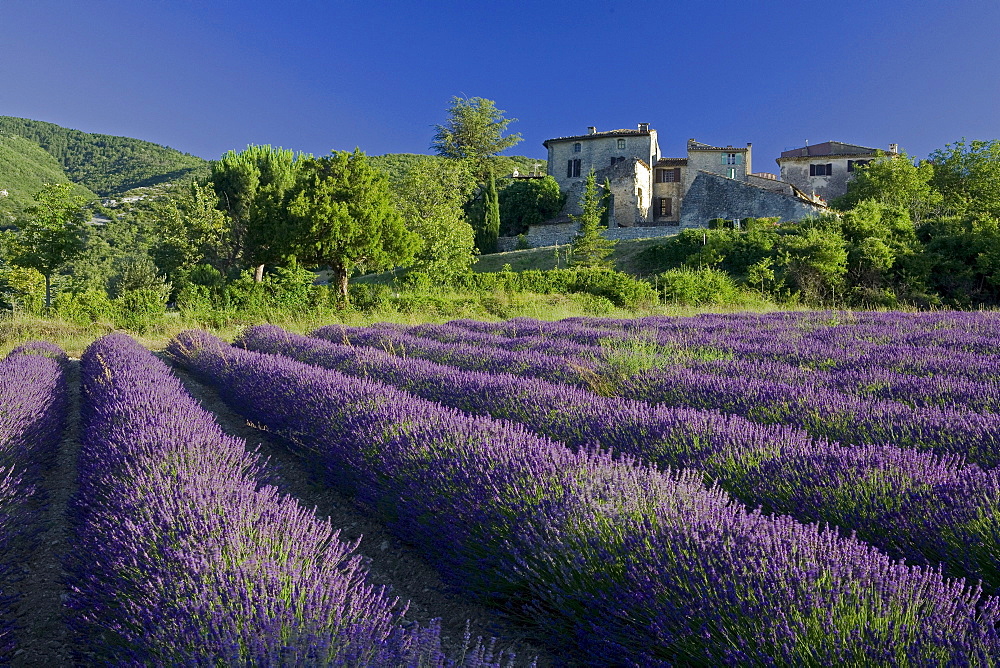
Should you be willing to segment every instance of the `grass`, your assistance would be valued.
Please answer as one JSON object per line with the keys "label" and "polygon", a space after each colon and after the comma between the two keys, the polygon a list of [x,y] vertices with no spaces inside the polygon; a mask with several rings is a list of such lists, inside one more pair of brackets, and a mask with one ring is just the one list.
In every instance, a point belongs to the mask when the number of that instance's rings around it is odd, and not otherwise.
{"label": "grass", "polygon": [[[560,254],[559,267],[566,267],[565,254],[569,246],[564,245],[556,247],[548,247],[506,252],[479,256],[473,270],[479,272],[492,272],[501,271],[505,265],[509,263],[513,271],[534,270],[543,270],[557,268],[556,251]],[[635,257],[648,248],[663,243],[667,237],[635,240],[622,240],[617,243],[611,256],[617,270],[639,276],[641,273]]]}
{"label": "grass", "polygon": [[276,310],[254,314],[213,314],[211,318],[203,319],[177,312],[169,312],[154,320],[142,331],[119,329],[110,321],[79,324],[57,316],[45,317],[30,315],[21,312],[0,314],[0,355],[4,355],[19,344],[32,339],[46,340],[59,345],[73,357],[79,357],[86,346],[99,337],[115,331],[127,333],[152,350],[163,349],[171,338],[185,329],[205,329],[226,340],[232,340],[249,326],[266,323],[278,325],[296,333],[307,333],[320,326],[339,323],[354,326],[366,326],[376,322],[391,322],[403,324],[441,323],[460,318],[495,321],[518,317],[529,317],[544,320],[555,320],[582,315],[618,318],[633,318],[649,315],[690,316],[708,312],[774,311],[787,309],[776,304],[761,303],[752,308],[720,305],[693,307],[667,304],[636,310],[609,307],[609,302],[584,294],[562,294],[542,295],[529,293],[477,295],[444,289],[421,296],[420,307],[407,310],[388,309],[373,311],[319,309],[298,311]]}
{"label": "grass", "polygon": [[[476,273],[501,272],[508,263],[513,271],[542,270],[567,267],[566,255],[570,245],[562,245],[492,254],[478,256],[472,268]],[[667,237],[635,240],[624,240],[617,243],[611,256],[615,270],[636,276],[647,276],[649,271],[645,264],[640,261],[639,256],[646,249],[663,243]],[[352,278],[352,282],[371,284],[382,284],[391,285],[394,279],[405,275],[405,270],[395,270]],[[559,254],[558,263],[556,257],[557,250]]]}

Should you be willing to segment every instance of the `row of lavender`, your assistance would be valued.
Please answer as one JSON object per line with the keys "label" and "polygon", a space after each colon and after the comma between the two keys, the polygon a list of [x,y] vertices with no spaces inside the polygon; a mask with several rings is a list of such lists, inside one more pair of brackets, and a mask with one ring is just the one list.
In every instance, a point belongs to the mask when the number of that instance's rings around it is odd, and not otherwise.
{"label": "row of lavender", "polygon": [[[533,321],[533,335],[510,338],[503,335],[526,330],[526,322],[496,324],[457,320],[453,325],[416,327],[405,331],[387,325],[364,332],[347,332],[383,346],[423,347],[428,344],[400,338],[402,334],[419,334],[422,338],[480,349],[489,348],[494,356],[516,357],[516,349],[527,349],[532,357],[546,359],[546,365],[578,370],[575,379],[563,372],[566,381],[593,387],[595,378],[605,380],[602,390],[627,397],[677,406],[721,410],[763,422],[793,425],[819,436],[850,444],[887,443],[960,455],[987,467],[1000,465],[1000,414],[975,412],[969,406],[952,403],[968,399],[974,408],[993,404],[1000,391],[998,384],[937,375],[928,378],[904,377],[887,370],[846,370],[843,377],[861,387],[888,387],[887,392],[911,401],[907,403],[842,391],[808,379],[810,373],[788,362],[756,361],[690,362],[690,358],[673,359],[675,350],[646,330],[654,345],[664,346],[653,369],[622,379],[607,369],[608,347],[596,346],[596,342],[615,341],[607,329],[588,327],[573,322],[545,323]],[[990,363],[983,355],[971,355],[964,372],[970,377]],[[752,348],[764,355],[781,356],[781,344],[772,340],[768,349]],[[345,336],[339,327],[321,329],[320,334],[335,339]],[[529,368],[521,371],[551,380],[553,373]],[[636,341],[633,334],[617,330],[617,341]],[[943,398],[951,400],[943,406],[910,404],[933,404]],[[919,353],[910,351],[909,360],[920,359]],[[954,367],[954,353],[948,353]]]}
{"label": "row of lavender", "polygon": [[[272,487],[261,484],[262,464],[241,440],[225,435],[164,365],[133,340],[122,335],[108,335],[89,346],[82,359],[84,399],[78,493],[72,503],[78,549],[71,558],[72,609],[80,660],[133,665],[442,665],[450,662],[440,653],[437,627],[400,626],[406,609],[368,582],[353,543],[343,543],[330,525]],[[490,660],[479,646],[466,657],[465,665],[488,665]]]}
{"label": "row of lavender", "polygon": [[[9,577],[16,558],[13,548],[18,538],[32,540],[41,528],[44,493],[40,486],[43,473],[52,465],[65,425],[68,406],[67,370],[68,358],[61,349],[46,343],[32,342],[14,349],[0,364],[0,577]],[[13,609],[17,602],[13,596],[0,594],[0,657],[8,661],[16,648],[14,641]]]}
{"label": "row of lavender", "polygon": [[[893,554],[917,563],[944,564],[949,574],[985,581],[991,590],[1000,589],[1000,569],[995,548],[1000,542],[1000,523],[982,522],[982,518],[1000,517],[1000,474],[962,463],[960,459],[890,446],[851,447],[812,438],[803,431],[789,427],[764,425],[711,411],[673,408],[600,396],[582,389],[514,375],[464,371],[411,356],[396,356],[380,350],[294,335],[272,326],[251,327],[236,344],[263,352],[283,354],[301,361],[355,375],[370,375],[417,395],[468,412],[515,420],[535,431],[576,447],[602,446],[660,466],[697,468],[743,502],[768,511],[789,514],[800,520],[832,523]],[[418,355],[422,350],[411,345],[405,349]]]}
{"label": "row of lavender", "polygon": [[[687,365],[697,370],[720,375],[747,375],[762,376],[796,385],[811,385],[919,406],[963,406],[971,410],[996,412],[1000,407],[1000,357],[952,350],[938,346],[901,345],[882,332],[879,345],[866,338],[857,339],[857,331],[839,329],[842,338],[836,342],[782,338],[769,330],[757,331],[751,318],[742,331],[723,330],[702,334],[703,328],[692,327],[681,341],[673,334],[648,325],[643,328],[623,327],[609,331],[609,325],[598,326],[590,321],[537,324],[543,331],[531,335],[507,336],[480,329],[497,326],[473,321],[456,321],[448,325],[423,325],[406,329],[408,333],[445,342],[461,342],[581,358],[604,364],[615,361],[616,357],[643,350],[643,343],[659,346],[664,363]],[[519,330],[504,323],[502,331],[511,334]],[[829,336],[832,329],[816,333]],[[934,375],[933,384],[924,377]]]}
{"label": "row of lavender", "polygon": [[236,349],[203,333],[186,333],[170,344],[173,355],[219,388],[248,417],[302,444],[326,469],[331,479],[384,517],[391,529],[420,548],[452,583],[536,624],[570,660],[598,663],[743,663],[822,664],[875,662],[901,664],[992,663],[998,653],[998,601],[927,569],[902,565],[864,543],[831,530],[749,511],[719,489],[703,487],[701,472],[664,470],[583,446],[575,452],[508,422],[461,413],[369,379],[350,377],[274,355]]}
{"label": "row of lavender", "polygon": [[626,321],[577,317],[554,323],[523,318],[496,324],[460,319],[437,331],[434,325],[411,328],[411,333],[425,333],[435,336],[473,332],[484,335],[479,342],[518,349],[534,349],[555,354],[601,356],[607,344],[651,341],[671,352],[692,352],[715,357],[786,362],[802,368],[852,372],[874,368],[901,374],[951,376],[972,380],[1000,380],[1000,359],[996,347],[1000,318],[994,313],[932,314],[848,314],[851,322],[844,322],[835,314],[787,313],[775,314],[704,315],[693,318],[645,318]]}

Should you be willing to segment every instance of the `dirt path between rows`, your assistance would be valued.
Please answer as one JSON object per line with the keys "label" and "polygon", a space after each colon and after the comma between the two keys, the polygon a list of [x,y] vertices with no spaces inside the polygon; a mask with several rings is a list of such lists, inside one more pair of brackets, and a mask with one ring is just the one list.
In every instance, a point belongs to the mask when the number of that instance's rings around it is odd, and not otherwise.
{"label": "dirt path between rows", "polygon": [[73,665],[73,651],[65,614],[66,589],[62,558],[72,547],[72,534],[68,516],[68,504],[77,487],[77,462],[80,446],[79,422],[80,410],[80,365],[78,360],[71,360],[68,375],[70,404],[66,427],[53,464],[44,474],[41,487],[47,499],[41,515],[42,530],[32,545],[22,544],[16,547],[22,560],[20,569],[16,569],[9,585],[10,592],[18,598],[15,608],[16,629],[14,639],[17,648],[12,660],[12,666],[52,667]]}
{"label": "dirt path between rows", "polygon": [[506,623],[500,614],[470,601],[443,583],[435,570],[417,554],[390,534],[370,514],[358,509],[351,500],[317,478],[313,467],[293,452],[278,438],[252,426],[226,404],[210,386],[201,383],[182,369],[175,366],[174,371],[184,384],[189,393],[197,399],[205,409],[213,413],[222,429],[229,434],[245,439],[250,449],[256,449],[272,465],[279,488],[298,499],[305,507],[315,507],[317,515],[330,518],[334,528],[341,528],[341,540],[362,539],[358,552],[364,558],[372,583],[391,586],[393,595],[410,602],[407,618],[425,624],[433,618],[441,618],[442,644],[451,657],[461,648],[467,620],[472,637],[498,638],[497,649],[513,650],[517,655],[517,665],[525,665],[536,656],[539,666],[556,665],[554,657],[532,642],[525,632]]}

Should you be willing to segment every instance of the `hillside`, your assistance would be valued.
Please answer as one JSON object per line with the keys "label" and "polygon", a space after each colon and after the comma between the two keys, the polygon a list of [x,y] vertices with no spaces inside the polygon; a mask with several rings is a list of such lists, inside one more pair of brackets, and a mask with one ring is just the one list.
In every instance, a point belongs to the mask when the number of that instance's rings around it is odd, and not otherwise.
{"label": "hillside", "polygon": [[0,116],[0,134],[20,136],[38,144],[61,166],[70,181],[81,184],[101,196],[117,195],[134,188],[151,186],[188,177],[205,175],[208,171],[208,162],[200,158],[146,141],[125,137],[90,133],[69,129],[50,123],[14,117]]}
{"label": "hillside", "polygon": [[[22,137],[0,133],[0,191],[6,191],[7,195],[0,197],[0,212],[7,214],[15,214],[34,202],[33,195],[42,189],[45,184],[70,182],[62,168],[55,158],[34,142]],[[75,189],[79,195],[92,199],[98,197],[83,185],[76,184]]]}

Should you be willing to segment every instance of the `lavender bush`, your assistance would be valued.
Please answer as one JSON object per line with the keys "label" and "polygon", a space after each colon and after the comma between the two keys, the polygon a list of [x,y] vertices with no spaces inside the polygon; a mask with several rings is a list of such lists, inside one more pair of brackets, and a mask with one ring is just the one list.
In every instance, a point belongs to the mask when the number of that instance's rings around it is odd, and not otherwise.
{"label": "lavender bush", "polygon": [[[261,463],[256,455],[245,452],[243,441],[223,434],[212,418],[187,393],[165,365],[125,335],[109,335],[93,343],[83,355],[83,442],[79,465],[80,488],[73,502],[77,550],[70,560],[72,593],[69,605],[75,612],[75,628],[81,651],[90,658],[125,665],[443,665],[448,663],[440,651],[437,627],[400,626],[406,609],[367,581],[354,544],[339,540],[337,531],[273,487],[260,485]],[[482,647],[470,652],[466,665],[490,664]]]}
{"label": "lavender bush", "polygon": [[534,623],[570,662],[600,664],[889,664],[992,663],[1000,647],[997,635],[998,601],[930,569],[907,566],[861,542],[828,529],[749,511],[717,488],[704,488],[699,471],[659,471],[625,456],[616,460],[605,452],[583,448],[575,452],[508,422],[463,414],[368,379],[356,379],[277,356],[236,349],[202,332],[186,332],[172,340],[169,350],[178,360],[213,384],[248,417],[293,440],[312,453],[332,479],[385,519],[390,529],[419,548],[450,582]]}

